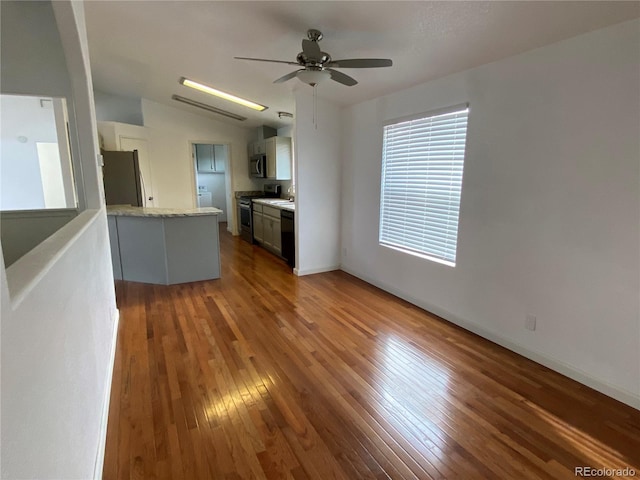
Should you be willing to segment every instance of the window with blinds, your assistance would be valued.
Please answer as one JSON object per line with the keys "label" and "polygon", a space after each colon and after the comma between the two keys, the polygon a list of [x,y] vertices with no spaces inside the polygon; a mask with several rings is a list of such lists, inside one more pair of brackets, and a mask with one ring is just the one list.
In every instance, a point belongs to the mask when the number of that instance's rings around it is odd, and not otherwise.
{"label": "window with blinds", "polygon": [[455,266],[459,216],[468,115],[468,105],[456,107],[427,116],[389,124],[384,127],[379,241],[382,245]]}

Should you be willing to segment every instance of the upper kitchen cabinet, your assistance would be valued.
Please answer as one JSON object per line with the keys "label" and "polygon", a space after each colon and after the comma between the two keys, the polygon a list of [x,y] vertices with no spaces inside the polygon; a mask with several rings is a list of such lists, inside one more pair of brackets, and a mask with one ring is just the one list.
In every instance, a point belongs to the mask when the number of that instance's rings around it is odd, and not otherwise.
{"label": "upper kitchen cabinet", "polygon": [[214,161],[215,171],[219,173],[224,173],[225,171],[226,148],[225,145],[220,145],[216,144],[214,147]]}
{"label": "upper kitchen cabinet", "polygon": [[225,161],[224,147],[223,145],[201,144],[195,144],[194,153],[196,161],[198,173],[224,173],[225,169]]}
{"label": "upper kitchen cabinet", "polygon": [[250,158],[256,155],[264,155],[266,152],[266,140],[277,135],[277,130],[274,128],[263,125],[257,128],[257,140],[249,143],[248,146],[248,155]]}
{"label": "upper kitchen cabinet", "polygon": [[248,149],[249,157],[253,157],[255,155],[264,155],[265,149],[264,140],[258,140],[250,143]]}
{"label": "upper kitchen cabinet", "polygon": [[266,155],[266,160],[267,166],[266,168],[267,178],[279,180],[291,180],[291,137],[276,137],[265,139]]}

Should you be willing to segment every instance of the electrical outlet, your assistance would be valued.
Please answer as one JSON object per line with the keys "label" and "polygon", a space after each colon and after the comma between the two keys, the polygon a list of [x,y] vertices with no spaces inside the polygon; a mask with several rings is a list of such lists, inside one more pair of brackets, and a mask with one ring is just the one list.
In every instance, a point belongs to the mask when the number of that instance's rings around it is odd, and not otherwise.
{"label": "electrical outlet", "polygon": [[536,330],[536,323],[537,319],[535,315],[527,314],[525,318],[525,327],[527,330],[534,331]]}

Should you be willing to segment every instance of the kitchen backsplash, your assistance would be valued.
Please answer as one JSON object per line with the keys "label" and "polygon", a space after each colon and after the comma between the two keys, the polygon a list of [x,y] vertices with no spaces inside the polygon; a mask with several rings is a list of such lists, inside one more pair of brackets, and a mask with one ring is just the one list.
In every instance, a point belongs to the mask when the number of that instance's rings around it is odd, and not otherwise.
{"label": "kitchen backsplash", "polygon": [[242,196],[253,196],[262,194],[264,192],[261,190],[259,191],[238,191],[234,192],[234,195],[236,199]]}

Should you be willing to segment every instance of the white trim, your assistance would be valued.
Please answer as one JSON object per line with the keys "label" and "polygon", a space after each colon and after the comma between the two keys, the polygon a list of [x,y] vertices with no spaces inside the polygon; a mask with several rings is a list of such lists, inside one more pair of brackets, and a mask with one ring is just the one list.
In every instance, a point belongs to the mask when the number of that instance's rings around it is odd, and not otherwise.
{"label": "white trim", "polygon": [[112,339],[109,366],[110,366],[106,380],[105,387],[105,397],[103,403],[103,408],[100,427],[99,440],[94,467],[94,473],[93,478],[97,480],[101,479],[103,475],[103,469],[106,444],[106,440],[111,389],[115,359],[119,321],[119,310],[115,309],[114,315]]}
{"label": "white trim", "polygon": [[564,362],[540,353],[533,351],[475,323],[464,319],[450,312],[429,303],[406,294],[394,287],[383,282],[380,282],[347,267],[341,265],[341,270],[394,295],[469,331],[557,372],[632,407],[640,410],[640,392],[635,393],[610,384],[595,378],[588,373],[574,367]]}
{"label": "white trim", "polygon": [[452,262],[439,258],[425,254],[406,248],[381,241],[379,241],[379,245],[383,247],[392,249],[400,252],[406,254],[444,265],[454,268],[456,266],[455,262]]}
{"label": "white trim", "polygon": [[470,109],[470,104],[468,101],[462,103],[446,107],[439,108],[425,112],[412,114],[396,118],[385,120],[382,127],[393,125],[397,123],[401,123],[421,119],[427,117],[432,117],[449,114],[458,110]]}
{"label": "white trim", "polygon": [[293,271],[295,275],[300,276],[310,275],[319,273],[323,273],[331,271],[339,270],[341,269],[340,265],[334,265],[336,266],[323,267],[312,269],[304,269],[302,270],[295,267]]}

